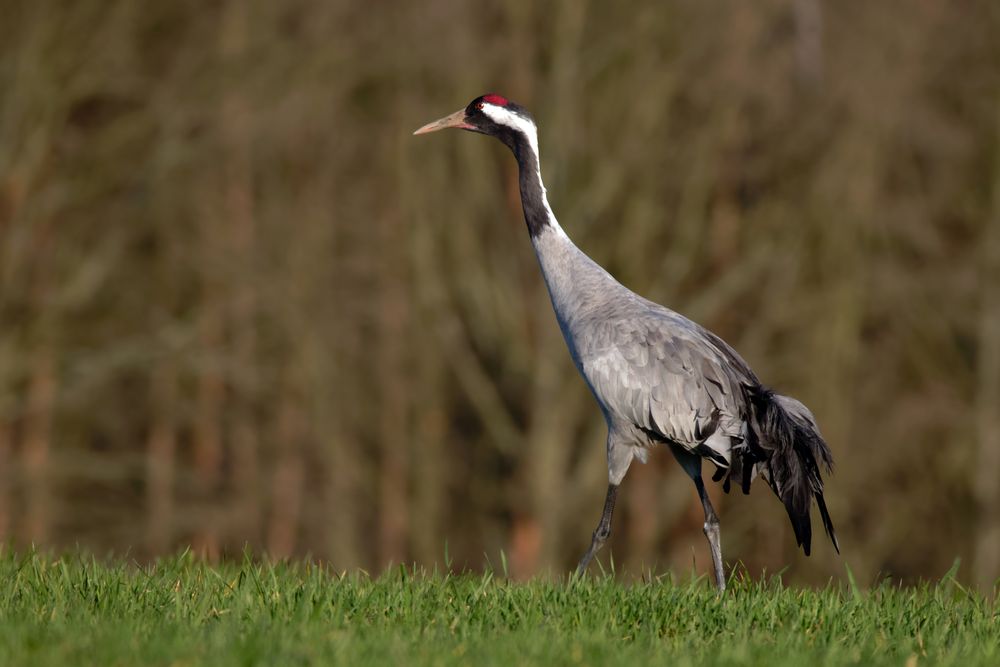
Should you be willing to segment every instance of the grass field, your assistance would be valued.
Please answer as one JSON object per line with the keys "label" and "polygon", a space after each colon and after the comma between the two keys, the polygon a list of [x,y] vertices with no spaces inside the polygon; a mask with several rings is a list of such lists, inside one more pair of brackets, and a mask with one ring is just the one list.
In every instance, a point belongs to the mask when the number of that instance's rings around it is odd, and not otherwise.
{"label": "grass field", "polygon": [[941,583],[906,589],[884,584],[868,592],[841,585],[819,590],[787,588],[777,581],[736,580],[721,600],[704,581],[676,582],[669,580],[624,584],[608,576],[571,582],[510,583],[495,575],[419,575],[397,568],[375,579],[361,574],[341,576],[314,565],[239,563],[213,567],[186,554],[147,568],[74,556],[55,558],[6,552],[0,558],[0,665],[294,665],[309,664],[482,665],[551,664],[794,665],[885,664],[1000,665],[1000,613],[995,602],[965,590],[948,576]]}

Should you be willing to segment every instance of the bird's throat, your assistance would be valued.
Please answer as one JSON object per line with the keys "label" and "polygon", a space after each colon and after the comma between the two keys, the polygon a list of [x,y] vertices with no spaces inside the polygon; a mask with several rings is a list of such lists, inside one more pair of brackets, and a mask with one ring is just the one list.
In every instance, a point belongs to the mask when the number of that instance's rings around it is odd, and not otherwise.
{"label": "bird's throat", "polygon": [[533,240],[547,228],[556,224],[550,208],[547,201],[545,188],[541,178],[538,157],[531,145],[525,138],[519,138],[513,147],[513,151],[519,166],[519,186],[523,211],[529,234]]}

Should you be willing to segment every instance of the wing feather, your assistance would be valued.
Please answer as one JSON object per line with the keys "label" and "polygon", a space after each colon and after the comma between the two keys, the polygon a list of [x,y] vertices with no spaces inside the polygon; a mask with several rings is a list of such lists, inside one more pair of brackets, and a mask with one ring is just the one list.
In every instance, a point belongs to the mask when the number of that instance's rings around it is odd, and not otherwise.
{"label": "wing feather", "polygon": [[[739,355],[720,339],[698,325],[670,310],[644,311],[640,316],[598,322],[590,345],[579,350],[583,373],[607,412],[663,439],[691,449],[707,442],[710,447],[727,449],[713,433],[740,440],[745,430],[746,409],[744,386],[753,386],[757,379]],[[728,460],[729,454],[720,452]]]}

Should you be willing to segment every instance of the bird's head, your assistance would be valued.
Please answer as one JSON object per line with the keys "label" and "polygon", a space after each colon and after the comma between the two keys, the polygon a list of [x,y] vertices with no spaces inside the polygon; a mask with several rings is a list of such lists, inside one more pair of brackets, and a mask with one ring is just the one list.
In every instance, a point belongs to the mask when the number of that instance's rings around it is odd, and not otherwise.
{"label": "bird's head", "polygon": [[449,128],[462,129],[496,137],[517,153],[526,141],[537,157],[537,130],[533,119],[526,109],[502,96],[490,93],[476,98],[463,109],[423,126],[414,132],[415,136]]}

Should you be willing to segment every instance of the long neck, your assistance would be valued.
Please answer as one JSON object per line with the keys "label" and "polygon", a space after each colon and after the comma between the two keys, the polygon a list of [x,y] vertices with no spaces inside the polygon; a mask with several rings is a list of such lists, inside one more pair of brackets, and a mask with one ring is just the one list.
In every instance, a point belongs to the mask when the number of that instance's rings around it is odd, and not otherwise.
{"label": "long neck", "polygon": [[548,228],[562,232],[547,202],[546,192],[540,173],[540,167],[537,150],[537,140],[534,136],[528,137],[519,133],[512,142],[511,148],[519,164],[519,185],[523,211],[530,237],[534,239]]}
{"label": "long neck", "polygon": [[593,305],[608,298],[619,289],[624,289],[604,270],[579,249],[564,232],[549,207],[539,168],[537,142],[534,136],[519,135],[510,145],[519,164],[519,183],[524,215],[535,251],[560,325],[573,356],[577,360],[572,324],[576,317]]}

